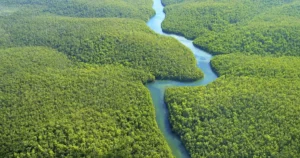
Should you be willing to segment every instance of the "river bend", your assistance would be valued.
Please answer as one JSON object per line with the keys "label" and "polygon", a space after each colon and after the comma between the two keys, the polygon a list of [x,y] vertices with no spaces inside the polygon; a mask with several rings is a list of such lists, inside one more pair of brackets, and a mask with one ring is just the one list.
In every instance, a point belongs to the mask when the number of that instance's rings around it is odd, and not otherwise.
{"label": "river bend", "polygon": [[161,2],[161,0],[154,0],[153,8],[156,13],[146,24],[154,31],[159,34],[172,37],[176,39],[181,43],[187,47],[193,52],[197,62],[197,66],[201,69],[204,74],[204,78],[200,80],[193,82],[180,82],[168,80],[158,80],[154,82],[146,85],[150,91],[153,102],[155,106],[156,117],[156,121],[160,130],[163,134],[171,150],[173,155],[177,158],[185,158],[189,157],[189,155],[181,141],[179,137],[172,132],[171,127],[169,120],[169,116],[168,109],[164,101],[164,94],[166,87],[185,86],[198,86],[205,85],[215,80],[217,76],[213,71],[210,65],[210,61],[213,56],[197,48],[193,45],[193,41],[177,35],[171,34],[167,34],[162,31],[161,24],[165,18],[165,14],[163,11],[164,7]]}

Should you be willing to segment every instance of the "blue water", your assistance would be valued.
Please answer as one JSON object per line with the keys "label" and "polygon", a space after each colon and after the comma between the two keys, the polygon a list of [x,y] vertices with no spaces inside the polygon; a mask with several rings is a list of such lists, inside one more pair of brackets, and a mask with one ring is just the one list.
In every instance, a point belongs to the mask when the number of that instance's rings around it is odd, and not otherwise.
{"label": "blue water", "polygon": [[159,34],[167,36],[171,36],[179,41],[193,52],[197,61],[197,66],[201,69],[204,74],[204,78],[200,80],[193,82],[181,82],[166,80],[158,80],[152,83],[146,85],[149,90],[150,90],[152,99],[155,106],[156,115],[156,119],[157,123],[165,138],[168,144],[172,151],[172,154],[177,158],[185,158],[190,157],[179,137],[172,132],[170,123],[168,118],[169,116],[168,110],[166,105],[164,102],[164,94],[166,87],[185,86],[198,86],[205,85],[215,80],[217,76],[213,71],[210,65],[210,61],[213,56],[199,49],[194,46],[192,41],[180,36],[171,34],[167,34],[162,31],[161,24],[165,18],[165,14],[163,11],[164,7],[161,2],[161,0],[154,0],[153,8],[156,12],[156,15],[149,20],[147,24],[154,31]]}

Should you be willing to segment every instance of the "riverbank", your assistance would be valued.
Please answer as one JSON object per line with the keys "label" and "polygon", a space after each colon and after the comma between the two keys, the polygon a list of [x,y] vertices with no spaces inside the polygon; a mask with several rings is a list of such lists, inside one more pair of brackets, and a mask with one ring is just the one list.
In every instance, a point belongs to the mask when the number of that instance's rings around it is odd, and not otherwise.
{"label": "riverbank", "polygon": [[204,74],[204,78],[200,80],[192,82],[182,82],[167,80],[157,80],[153,82],[146,85],[150,92],[155,107],[156,117],[156,121],[168,144],[172,151],[172,154],[177,158],[183,158],[190,157],[189,154],[182,143],[179,137],[174,133],[173,133],[171,125],[169,121],[169,112],[164,100],[165,89],[168,87],[189,86],[196,86],[205,85],[215,80],[217,76],[214,72],[210,64],[211,57],[213,56],[201,50],[194,45],[192,40],[189,40],[181,36],[172,34],[164,33],[161,27],[161,24],[165,18],[164,7],[161,2],[161,0],[154,0],[153,8],[156,12],[155,16],[150,19],[147,24],[152,30],[159,34],[172,37],[178,40],[182,44],[188,48],[192,51],[196,59],[197,63],[197,67],[201,69]]}

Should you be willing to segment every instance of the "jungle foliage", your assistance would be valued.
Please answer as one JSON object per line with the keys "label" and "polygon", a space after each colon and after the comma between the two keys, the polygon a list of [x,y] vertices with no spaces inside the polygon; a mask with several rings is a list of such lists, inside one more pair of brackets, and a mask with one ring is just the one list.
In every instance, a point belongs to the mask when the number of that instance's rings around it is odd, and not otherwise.
{"label": "jungle foliage", "polygon": [[273,56],[247,55],[240,53],[235,53],[231,54],[221,55],[215,56],[210,63],[221,78],[206,86],[200,87],[190,87],[168,88],[165,94],[165,100],[169,109],[172,128],[181,138],[187,149],[192,157],[300,157],[299,147],[300,139],[299,135],[300,121],[299,117],[300,111],[300,100],[298,96],[300,95],[300,58],[293,56],[283,56],[279,57]]}
{"label": "jungle foliage", "polygon": [[242,77],[222,76],[214,82],[204,87],[189,87],[171,88],[167,89],[165,99],[168,105],[170,113],[170,120],[174,131],[180,135],[181,139],[190,153],[192,158],[207,157],[291,157],[300,157],[299,149],[300,137],[300,121],[299,117],[300,113],[300,97],[300,81],[288,78],[270,78],[250,77],[244,76]]}
{"label": "jungle foliage", "polygon": [[5,157],[150,157],[173,157],[169,148],[156,124],[154,108],[150,95],[144,84],[152,81],[156,78],[186,81],[200,79],[203,75],[196,66],[196,62],[191,52],[174,39],[157,35],[146,26],[145,21],[153,14],[152,1],[146,0],[136,1],[128,0],[108,1],[104,0],[100,1],[69,0],[65,1],[27,0],[2,0],[0,4],[0,116],[0,156]]}
{"label": "jungle foliage", "polygon": [[300,58],[298,57],[287,56],[279,57],[253,55],[236,54],[235,53],[233,54],[219,55],[214,57],[211,62],[211,64],[214,69],[219,76],[224,76],[222,75],[228,76],[232,75],[233,76],[249,76],[253,77],[274,78],[281,78],[300,79]]}
{"label": "jungle foliage", "polygon": [[137,1],[133,0],[113,0],[115,1],[107,0],[63,0],[50,0],[52,1],[46,0],[1,0],[0,5],[7,6],[13,6],[20,7],[22,4],[22,7],[26,6],[27,7],[35,7],[37,12],[42,13],[50,13],[58,15],[77,17],[109,17],[132,18],[141,19],[147,21],[154,13],[153,9],[151,8],[152,4],[152,0],[141,0]]}
{"label": "jungle foliage", "polygon": [[148,89],[143,85],[156,79],[173,79],[183,81],[197,80],[203,76],[202,72],[196,67],[196,62],[191,51],[186,48],[174,39],[157,35],[146,26],[145,22],[153,15],[152,0],[117,0],[113,1],[105,0],[51,0],[1,0],[0,5],[0,145],[0,157],[143,157],[173,157],[171,152],[156,123],[154,107]]}
{"label": "jungle foliage", "polygon": [[247,54],[268,54],[299,56],[300,44],[300,0],[281,0],[269,1],[259,0],[254,2],[249,0],[234,1],[226,0],[217,1],[211,0],[165,0],[163,1],[167,6],[165,9],[166,15],[166,19],[163,23],[163,27],[164,31],[179,34],[195,40],[194,44],[207,51],[214,54],[219,54],[240,52]]}
{"label": "jungle foliage", "polygon": [[149,93],[143,83],[155,80],[154,76],[139,70],[130,69],[122,66],[101,66],[73,63],[62,53],[43,47],[21,47],[21,48],[0,49],[0,127],[0,155],[4,157],[173,157],[156,124],[154,110]]}
{"label": "jungle foliage", "polygon": [[103,65],[108,64],[121,64],[127,67],[143,70],[147,72],[151,72],[158,79],[173,79],[183,81],[188,81],[200,79],[203,75],[201,71],[196,66],[196,62],[192,52],[177,41],[169,37],[164,37],[156,34],[147,27],[143,21],[131,19],[109,18],[80,18],[49,16],[26,16],[20,17],[13,14],[0,20],[0,32],[4,35],[0,37],[1,47],[26,46],[43,46],[50,47],[64,53],[74,61]]}

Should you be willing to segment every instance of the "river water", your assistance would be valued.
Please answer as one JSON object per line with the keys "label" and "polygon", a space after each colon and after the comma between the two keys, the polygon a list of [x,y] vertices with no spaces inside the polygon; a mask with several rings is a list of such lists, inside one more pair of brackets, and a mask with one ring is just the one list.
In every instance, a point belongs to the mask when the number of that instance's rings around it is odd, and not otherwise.
{"label": "river water", "polygon": [[154,0],[153,8],[157,14],[147,22],[148,26],[157,33],[162,35],[169,36],[173,37],[179,41],[193,52],[195,57],[197,61],[197,66],[201,69],[204,74],[204,78],[200,80],[193,82],[181,82],[166,80],[158,80],[152,83],[146,85],[149,90],[150,90],[152,99],[155,106],[156,115],[156,119],[157,123],[167,142],[172,151],[172,154],[177,158],[185,158],[189,157],[189,155],[181,141],[179,137],[172,132],[171,127],[169,120],[169,116],[168,109],[164,101],[164,94],[166,87],[187,86],[198,86],[205,85],[215,80],[217,76],[213,71],[210,65],[210,61],[212,57],[210,54],[199,49],[194,46],[192,41],[180,36],[172,34],[167,34],[162,31],[161,24],[165,18],[165,14],[163,11],[164,7],[161,2],[161,0]]}

